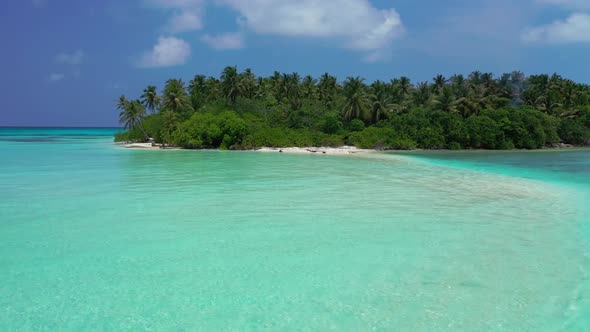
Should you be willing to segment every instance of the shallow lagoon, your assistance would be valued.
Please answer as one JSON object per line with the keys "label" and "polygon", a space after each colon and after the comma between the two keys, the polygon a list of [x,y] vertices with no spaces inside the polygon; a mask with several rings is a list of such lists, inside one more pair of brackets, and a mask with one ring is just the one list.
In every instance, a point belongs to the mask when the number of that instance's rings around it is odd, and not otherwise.
{"label": "shallow lagoon", "polygon": [[113,129],[0,129],[0,275],[0,326],[2,330],[299,330],[518,331],[585,331],[590,329],[590,205],[590,151],[528,152],[418,152],[399,154],[373,154],[361,157],[267,154],[251,152],[141,151],[117,148],[112,142]]}

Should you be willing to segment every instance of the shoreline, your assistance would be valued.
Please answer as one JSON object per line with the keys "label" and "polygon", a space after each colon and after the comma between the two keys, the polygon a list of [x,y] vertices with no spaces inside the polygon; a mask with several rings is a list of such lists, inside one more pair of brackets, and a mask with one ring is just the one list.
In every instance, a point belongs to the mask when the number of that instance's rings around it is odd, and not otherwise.
{"label": "shoreline", "polygon": [[[263,147],[254,149],[238,150],[230,150],[233,151],[256,152],[271,153],[302,154],[336,155],[354,155],[378,152],[380,150],[370,149],[360,149],[353,146],[343,146],[338,148],[328,147],[287,147],[283,148]],[[170,150],[175,151],[179,150],[196,151],[221,151],[218,149],[186,149],[172,146],[163,148],[159,145],[154,145],[151,143],[122,143],[114,143],[119,147],[134,150],[153,150],[166,151]]]}
{"label": "shoreline", "polygon": [[[410,154],[414,152],[483,152],[495,153],[502,152],[538,152],[543,151],[547,152],[562,151],[590,150],[589,146],[574,146],[552,147],[547,147],[539,149],[522,149],[500,150],[472,149],[461,149],[457,150],[441,149],[417,149],[409,150],[387,149],[383,150],[371,149],[362,149],[352,146],[344,146],[340,147],[285,147],[281,148],[267,147],[262,147],[253,149],[237,150],[228,150],[232,151],[274,153],[299,154],[336,155],[362,155],[372,153],[387,152],[406,153]],[[188,149],[172,146],[163,148],[159,145],[150,143],[129,143],[119,142],[114,144],[122,148],[134,150],[147,150],[170,151],[186,150],[189,151],[221,151],[218,149]]]}

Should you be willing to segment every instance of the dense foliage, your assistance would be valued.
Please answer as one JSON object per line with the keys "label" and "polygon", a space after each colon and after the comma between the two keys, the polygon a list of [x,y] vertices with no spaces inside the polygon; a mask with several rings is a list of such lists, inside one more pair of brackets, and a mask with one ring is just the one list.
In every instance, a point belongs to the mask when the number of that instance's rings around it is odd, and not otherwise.
{"label": "dense foliage", "polygon": [[118,102],[121,122],[129,130],[116,136],[117,141],[144,141],[151,137],[159,143],[191,148],[247,149],[265,146],[275,147],[296,146],[338,146],[349,144],[363,148],[404,149],[424,148],[535,149],[562,143],[581,145],[590,144],[590,87],[553,75],[535,75],[527,77],[518,71],[496,78],[490,73],[473,72],[467,77],[456,75],[449,78],[438,75],[432,81],[412,84],[406,76],[386,82],[376,81],[368,85],[359,77],[349,77],[343,83],[327,73],[318,79],[308,76],[302,78],[298,73],[282,74],[276,71],[271,77],[257,77],[248,69],[241,73],[234,66],[223,69],[220,79],[198,75],[186,85],[182,80],[170,79],[159,96],[155,86],[147,86],[139,100],[129,101],[122,95]]}

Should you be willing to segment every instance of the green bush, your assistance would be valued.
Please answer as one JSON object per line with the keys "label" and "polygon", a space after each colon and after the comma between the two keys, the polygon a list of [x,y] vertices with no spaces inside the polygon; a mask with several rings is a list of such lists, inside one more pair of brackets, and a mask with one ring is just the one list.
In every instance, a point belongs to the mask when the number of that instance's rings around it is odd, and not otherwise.
{"label": "green bush", "polygon": [[487,116],[484,115],[480,116],[472,116],[467,119],[467,126],[470,139],[471,147],[475,148],[490,149],[494,149],[501,148],[504,144],[504,135],[497,122]]}
{"label": "green bush", "polygon": [[456,142],[450,142],[449,144],[448,142],[447,148],[451,150],[458,150],[462,149],[462,147],[460,143]]}
{"label": "green bush", "polygon": [[417,145],[416,141],[412,139],[400,136],[391,128],[384,128],[370,127],[360,132],[353,133],[349,139],[350,144],[354,145],[359,148],[368,149],[389,150],[393,149],[398,150],[408,150],[415,149]]}
{"label": "green bush", "polygon": [[359,132],[365,129],[365,124],[362,120],[358,119],[355,119],[351,121],[348,126],[348,129],[353,132]]}
{"label": "green bush", "polygon": [[115,142],[127,142],[131,141],[130,136],[130,132],[128,131],[124,132],[120,132],[115,134],[114,139]]}
{"label": "green bush", "polygon": [[342,131],[343,129],[343,125],[338,114],[334,113],[330,113],[325,115],[321,121],[320,126],[321,129],[324,133],[329,134],[336,134]]}
{"label": "green bush", "polygon": [[571,119],[566,119],[561,122],[559,129],[559,135],[563,141],[563,142],[568,144],[583,145],[588,144],[590,137],[590,130],[588,127],[584,126],[582,122]]}
{"label": "green bush", "polygon": [[234,112],[228,111],[216,116],[210,113],[196,113],[188,120],[180,124],[176,130],[172,133],[172,144],[186,148],[213,148],[232,149],[240,146],[244,137],[247,135],[247,124]]}

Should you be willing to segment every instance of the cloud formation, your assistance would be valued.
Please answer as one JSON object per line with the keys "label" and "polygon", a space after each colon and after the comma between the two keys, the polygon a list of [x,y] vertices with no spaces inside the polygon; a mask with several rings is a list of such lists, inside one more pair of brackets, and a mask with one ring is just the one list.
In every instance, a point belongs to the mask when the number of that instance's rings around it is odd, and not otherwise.
{"label": "cloud formation", "polygon": [[259,34],[299,37],[332,38],[341,40],[345,47],[362,50],[374,50],[388,46],[392,40],[403,32],[404,28],[400,16],[395,9],[378,9],[372,6],[368,0],[333,0],[329,1],[311,0],[219,0],[219,2],[228,6],[237,11],[241,15],[240,19],[245,28]]}
{"label": "cloud formation", "polygon": [[236,32],[230,32],[217,35],[211,35],[207,34],[201,37],[201,41],[208,45],[210,47],[217,50],[232,50],[244,48],[245,44],[244,39],[242,33]]}
{"label": "cloud formation", "polygon": [[55,57],[55,62],[61,64],[74,65],[78,65],[82,63],[85,55],[83,51],[79,50],[71,53],[63,52],[59,54]]}
{"label": "cloud formation", "polygon": [[146,68],[167,67],[185,64],[191,53],[191,47],[187,42],[181,39],[173,37],[160,37],[156,45],[149,51],[143,54],[138,65],[140,67]]}
{"label": "cloud formation", "polygon": [[146,0],[148,5],[155,7],[173,11],[173,15],[165,26],[164,28],[167,32],[176,33],[199,30],[203,28],[203,22],[202,18],[203,14],[204,0]]}
{"label": "cloud formation", "polygon": [[573,43],[583,43],[590,42],[590,14],[582,13],[573,13],[570,16],[563,20],[557,20],[548,24],[526,29],[522,35],[522,39],[526,42],[530,43],[543,42],[556,44]]}
{"label": "cloud formation", "polygon": [[572,9],[590,9],[590,1],[586,0],[536,0],[536,2],[540,4],[553,5],[559,6]]}
{"label": "cloud formation", "polygon": [[289,37],[314,38],[334,41],[345,48],[362,52],[369,58],[375,58],[376,51],[391,49],[393,39],[404,33],[404,26],[400,16],[394,8],[380,9],[373,6],[369,0],[192,0],[143,0],[148,6],[172,12],[172,16],[163,28],[167,35],[203,29],[203,16],[206,3],[211,2],[219,6],[229,8],[238,13],[237,21],[241,28],[241,33],[228,33],[217,35],[205,34],[200,40],[212,48],[220,50],[244,48],[244,33],[248,32],[261,35],[269,35]]}
{"label": "cloud formation", "polygon": [[173,16],[169,21],[165,29],[173,33],[177,33],[189,31],[200,30],[203,26],[200,10],[186,10],[178,13]]}

